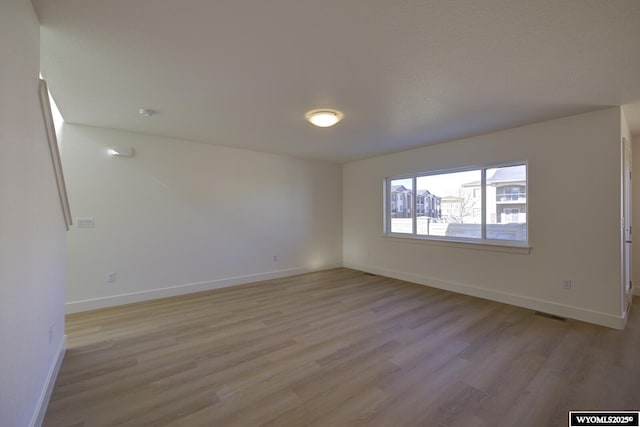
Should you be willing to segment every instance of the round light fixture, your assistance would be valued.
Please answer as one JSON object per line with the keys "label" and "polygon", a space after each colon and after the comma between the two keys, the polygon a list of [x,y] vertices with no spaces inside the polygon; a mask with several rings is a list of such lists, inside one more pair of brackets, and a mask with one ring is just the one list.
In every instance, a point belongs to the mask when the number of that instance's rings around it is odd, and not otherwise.
{"label": "round light fixture", "polygon": [[311,123],[316,126],[321,127],[329,127],[334,125],[338,123],[344,116],[342,112],[336,110],[324,109],[317,109],[309,111],[305,114],[305,118]]}

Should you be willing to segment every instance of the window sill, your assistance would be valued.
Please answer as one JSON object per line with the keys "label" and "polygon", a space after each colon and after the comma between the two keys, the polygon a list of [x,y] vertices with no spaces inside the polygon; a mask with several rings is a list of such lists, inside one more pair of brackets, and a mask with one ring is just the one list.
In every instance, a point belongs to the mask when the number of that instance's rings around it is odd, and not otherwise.
{"label": "window sill", "polygon": [[512,242],[498,241],[494,242],[488,241],[477,241],[457,239],[442,239],[435,237],[417,237],[412,235],[394,234],[383,234],[382,237],[386,239],[399,240],[409,243],[449,247],[463,249],[479,250],[513,254],[530,255],[532,248],[528,242]]}

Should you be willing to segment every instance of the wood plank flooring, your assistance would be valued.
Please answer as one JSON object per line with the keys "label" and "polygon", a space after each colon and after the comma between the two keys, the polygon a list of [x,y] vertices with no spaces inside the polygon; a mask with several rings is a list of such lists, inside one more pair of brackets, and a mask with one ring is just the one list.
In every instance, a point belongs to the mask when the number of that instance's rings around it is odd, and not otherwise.
{"label": "wood plank flooring", "polygon": [[567,410],[640,409],[640,316],[636,304],[625,332],[574,321],[561,321],[535,315],[532,311],[346,269],[334,270],[67,316],[68,348],[43,426],[354,426],[567,426]]}

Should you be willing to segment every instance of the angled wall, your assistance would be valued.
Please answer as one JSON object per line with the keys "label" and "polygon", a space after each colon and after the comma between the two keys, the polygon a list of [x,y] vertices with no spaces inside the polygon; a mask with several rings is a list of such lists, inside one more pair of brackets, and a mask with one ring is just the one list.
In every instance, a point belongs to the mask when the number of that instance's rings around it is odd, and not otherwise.
{"label": "angled wall", "polygon": [[39,24],[29,0],[3,0],[0,4],[0,156],[0,425],[18,427],[37,425],[46,408],[47,392],[53,384],[64,349],[65,249],[66,232],[38,98],[39,64]]}

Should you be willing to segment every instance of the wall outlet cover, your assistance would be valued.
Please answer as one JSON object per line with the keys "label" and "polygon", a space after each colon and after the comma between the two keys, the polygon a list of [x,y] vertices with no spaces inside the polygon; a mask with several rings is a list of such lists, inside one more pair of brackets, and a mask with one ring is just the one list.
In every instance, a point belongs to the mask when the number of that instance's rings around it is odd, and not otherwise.
{"label": "wall outlet cover", "polygon": [[76,227],[79,228],[94,228],[94,218],[92,217],[84,217],[82,218],[76,218]]}

